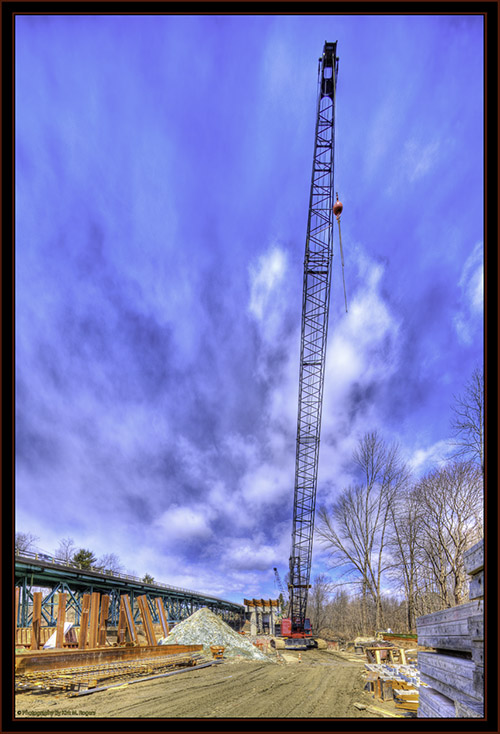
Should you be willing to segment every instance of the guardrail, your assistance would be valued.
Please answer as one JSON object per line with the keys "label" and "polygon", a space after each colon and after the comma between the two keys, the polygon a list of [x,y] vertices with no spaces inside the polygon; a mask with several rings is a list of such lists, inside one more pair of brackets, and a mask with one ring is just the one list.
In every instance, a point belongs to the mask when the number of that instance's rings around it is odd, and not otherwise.
{"label": "guardrail", "polygon": [[224,599],[192,590],[174,586],[155,581],[150,583],[143,581],[140,577],[104,569],[101,567],[95,567],[85,568],[80,564],[54,557],[44,553],[37,553],[29,551],[15,552],[16,558],[24,558],[27,560],[36,560],[75,570],[89,571],[100,575],[106,578],[121,579],[135,582],[152,587],[157,587],[180,592],[185,594],[221,602],[235,604]]}

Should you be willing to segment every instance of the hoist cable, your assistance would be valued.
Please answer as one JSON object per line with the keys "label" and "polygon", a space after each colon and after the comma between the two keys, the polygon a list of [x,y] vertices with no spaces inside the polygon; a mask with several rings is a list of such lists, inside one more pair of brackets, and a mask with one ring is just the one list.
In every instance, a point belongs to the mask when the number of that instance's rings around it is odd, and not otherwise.
{"label": "hoist cable", "polygon": [[[345,280],[344,269],[344,261],[342,243],[341,235],[340,218],[340,212],[337,217],[338,226],[339,230],[339,240],[340,250],[342,269],[342,273],[344,293],[345,305],[346,313],[348,312],[347,303]],[[335,117],[336,101],[336,84],[335,63],[334,59],[333,74],[333,113]],[[335,144],[334,151],[337,146],[336,145],[337,140],[336,140],[338,131],[335,126],[334,131],[335,138],[334,143]],[[332,186],[332,196],[333,194],[333,184]],[[337,201],[338,199],[338,193],[337,195]],[[335,119],[334,122],[335,125]]]}
{"label": "hoist cable", "polygon": [[337,219],[338,223],[339,233],[339,239],[342,269],[343,284],[344,290],[345,304],[346,314],[348,311],[347,305],[346,290],[344,272],[344,263],[342,243],[341,234],[340,219],[340,215]]}

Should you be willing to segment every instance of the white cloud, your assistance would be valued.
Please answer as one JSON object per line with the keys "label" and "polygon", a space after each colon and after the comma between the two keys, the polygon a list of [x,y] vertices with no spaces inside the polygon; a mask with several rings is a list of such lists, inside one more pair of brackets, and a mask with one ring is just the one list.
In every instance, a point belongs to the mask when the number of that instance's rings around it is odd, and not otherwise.
{"label": "white cloud", "polygon": [[432,169],[440,147],[439,141],[435,140],[426,144],[421,141],[412,138],[404,144],[402,162],[405,173],[409,181],[413,182],[423,177]]}
{"label": "white cloud", "polygon": [[397,368],[397,341],[400,325],[396,318],[391,312],[380,291],[383,280],[383,267],[363,255],[358,255],[358,266],[362,283],[351,300],[348,313],[337,322],[330,336],[326,361],[325,382],[325,392],[329,403],[335,404],[335,412],[338,417],[346,407],[346,401],[350,390],[355,384],[362,388],[373,381],[386,381]]}
{"label": "white cloud", "polygon": [[461,291],[461,302],[460,307],[454,319],[455,328],[460,342],[467,345],[472,343],[474,332],[482,321],[484,297],[484,277],[483,248],[482,243],[477,243],[464,265],[459,283]]}
{"label": "white cloud", "polygon": [[212,534],[210,526],[210,521],[212,513],[210,508],[206,504],[200,505],[182,506],[174,503],[155,520],[155,524],[156,528],[165,532],[164,540],[169,544],[175,543],[179,541],[208,540]]}
{"label": "white cloud", "polygon": [[322,437],[318,481],[318,502],[328,502],[340,490],[352,483],[351,470],[353,452],[361,436],[369,430],[381,429],[385,420],[381,417],[384,407],[379,405],[377,393],[384,394],[384,390],[399,367],[399,339],[401,324],[384,298],[381,291],[384,283],[384,268],[356,248],[356,262],[362,284],[351,299],[348,312],[333,325],[329,339],[326,360],[322,429]]}
{"label": "white cloud", "polygon": [[444,466],[449,458],[451,451],[451,445],[445,440],[441,440],[426,448],[419,447],[411,451],[408,461],[408,465],[413,472],[418,475],[423,475],[425,472],[435,468]]}
{"label": "white cloud", "polygon": [[258,258],[257,262],[251,263],[249,268],[250,282],[250,298],[248,310],[259,323],[264,337],[271,340],[276,334],[282,323],[282,316],[285,305],[284,300],[280,298],[281,287],[288,268],[286,252],[277,245],[272,245],[269,250]]}
{"label": "white cloud", "polygon": [[258,510],[267,505],[274,503],[282,497],[284,498],[289,494],[291,483],[293,480],[293,468],[291,465],[289,473],[281,468],[278,461],[276,464],[263,463],[259,465],[252,471],[246,474],[241,483],[242,491],[246,503]]}

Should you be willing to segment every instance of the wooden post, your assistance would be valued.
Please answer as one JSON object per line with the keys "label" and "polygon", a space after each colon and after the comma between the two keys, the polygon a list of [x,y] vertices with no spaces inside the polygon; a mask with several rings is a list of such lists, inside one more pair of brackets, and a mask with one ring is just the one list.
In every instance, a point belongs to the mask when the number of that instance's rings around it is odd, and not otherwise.
{"label": "wooden post", "polygon": [[99,624],[99,608],[100,596],[99,592],[93,592],[91,599],[90,619],[89,638],[89,646],[92,650],[97,647],[98,632]]}
{"label": "wooden post", "polygon": [[404,665],[406,665],[407,664],[405,650],[402,648],[400,648],[401,663]]}
{"label": "wooden post", "polygon": [[32,619],[31,642],[31,649],[39,650],[40,642],[41,611],[42,597],[42,592],[33,592],[33,608]]}
{"label": "wooden post", "polygon": [[124,596],[120,596],[120,602],[119,617],[117,635],[117,644],[125,644],[126,622],[125,605],[124,600]]}
{"label": "wooden post", "polygon": [[138,603],[141,616],[143,622],[143,626],[146,636],[148,645],[157,645],[156,637],[154,632],[152,620],[148,604],[146,595],[142,595],[137,598]]}
{"label": "wooden post", "polygon": [[56,641],[55,648],[63,648],[64,644],[64,631],[66,608],[66,593],[58,593],[58,612],[56,632]]}
{"label": "wooden post", "polygon": [[107,645],[106,644],[107,623],[110,601],[110,596],[106,595],[102,597],[101,604],[101,609],[99,629],[98,644],[99,647]]}
{"label": "wooden post", "polygon": [[88,625],[89,621],[90,605],[90,594],[84,594],[82,601],[82,609],[80,625],[80,630],[79,649],[86,649],[87,645]]}
{"label": "wooden post", "polygon": [[20,591],[20,587],[16,587],[15,590],[15,616],[14,620],[15,626],[15,645],[19,644],[18,643],[18,619],[19,607]]}
{"label": "wooden post", "polygon": [[163,603],[161,597],[157,597],[156,600],[157,610],[164,637],[168,636],[169,632],[169,628],[167,619]]}
{"label": "wooden post", "polygon": [[130,600],[127,594],[122,596],[124,608],[126,624],[131,640],[135,646],[139,644],[131,607]]}

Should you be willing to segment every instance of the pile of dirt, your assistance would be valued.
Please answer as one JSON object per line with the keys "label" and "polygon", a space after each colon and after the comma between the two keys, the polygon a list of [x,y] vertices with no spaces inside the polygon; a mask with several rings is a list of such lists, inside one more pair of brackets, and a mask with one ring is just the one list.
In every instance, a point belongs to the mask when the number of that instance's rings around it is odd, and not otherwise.
{"label": "pile of dirt", "polygon": [[175,627],[167,637],[160,640],[160,644],[202,644],[204,653],[211,656],[210,646],[224,646],[224,657],[235,658],[239,656],[254,660],[273,662],[270,658],[263,653],[242,635],[234,631],[218,616],[205,607],[200,609]]}

